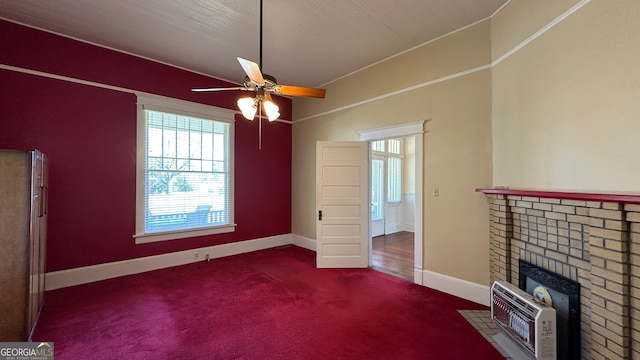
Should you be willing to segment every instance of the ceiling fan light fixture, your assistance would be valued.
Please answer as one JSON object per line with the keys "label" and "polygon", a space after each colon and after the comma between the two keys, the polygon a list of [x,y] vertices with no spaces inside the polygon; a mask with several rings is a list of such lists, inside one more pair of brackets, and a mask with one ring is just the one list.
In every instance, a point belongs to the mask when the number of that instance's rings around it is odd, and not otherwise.
{"label": "ceiling fan light fixture", "polygon": [[279,108],[276,104],[271,101],[267,100],[266,99],[263,103],[264,109],[268,119],[270,122],[275,120],[279,118],[280,114],[279,112]]}
{"label": "ceiling fan light fixture", "polygon": [[250,97],[243,97],[243,98],[238,99],[237,104],[243,115],[246,119],[251,120],[254,118],[257,110],[257,107],[255,99]]}
{"label": "ceiling fan light fixture", "polygon": [[233,90],[250,91],[255,92],[255,98],[246,97],[238,99],[237,104],[244,117],[249,120],[253,120],[259,110],[260,111],[259,132],[259,149],[262,149],[262,113],[264,112],[270,123],[276,120],[280,117],[279,108],[272,100],[271,94],[287,96],[299,96],[319,98],[325,98],[325,89],[310,88],[298,86],[283,85],[279,85],[275,77],[262,73],[262,58],[263,6],[263,0],[260,0],[260,50],[259,54],[260,60],[259,64],[239,57],[237,59],[246,74],[243,86],[239,87],[211,88],[195,88],[191,91],[198,92],[209,92],[229,90]]}

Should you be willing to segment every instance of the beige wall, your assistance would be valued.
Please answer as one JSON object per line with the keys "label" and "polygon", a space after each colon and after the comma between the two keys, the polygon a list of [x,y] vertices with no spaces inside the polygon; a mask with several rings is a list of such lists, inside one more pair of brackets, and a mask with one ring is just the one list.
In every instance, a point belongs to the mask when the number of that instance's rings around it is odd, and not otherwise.
{"label": "beige wall", "polygon": [[[605,1],[592,0],[518,51],[493,67],[493,140],[494,185],[515,188],[613,192],[640,192],[640,57],[640,0]],[[535,1],[515,0],[492,19],[492,32],[493,56],[495,60],[575,5],[582,5],[577,1]]]}
{"label": "beige wall", "polygon": [[509,4],[493,17],[491,21],[492,33],[492,48],[493,60],[497,59],[515,48],[526,39],[545,27],[553,21],[559,16],[578,4],[579,0],[538,0],[534,1],[524,0],[511,0]]}
{"label": "beige wall", "polygon": [[403,159],[402,166],[403,164],[402,185],[402,194],[415,194],[415,160],[416,162],[415,153],[415,138],[412,136],[410,137],[403,138]]}
{"label": "beige wall", "polygon": [[[424,269],[488,286],[488,212],[484,197],[474,193],[474,188],[496,186],[559,190],[622,192],[639,192],[640,166],[640,68],[639,64],[640,1],[513,0],[489,21],[485,21],[328,85],[327,99],[294,99],[293,152],[293,213],[292,232],[315,240],[315,141],[320,140],[359,140],[358,131],[420,120],[428,120],[424,137]],[[448,76],[472,69],[469,73],[452,78]],[[440,190],[440,197],[432,197],[434,187]]]}
{"label": "beige wall", "polygon": [[[327,86],[327,98],[323,100],[298,98],[294,100],[293,148],[293,178],[292,233],[315,240],[315,143],[319,140],[359,140],[359,131],[428,119],[424,138],[424,229],[424,269],[488,286],[488,213],[485,197],[474,192],[475,188],[491,186],[491,71],[487,68],[449,79],[442,78],[489,64],[491,59],[490,22],[486,21],[335,82]],[[440,197],[431,197],[434,188],[439,188]],[[466,226],[459,226],[463,219]],[[395,92],[391,97],[383,95]]]}

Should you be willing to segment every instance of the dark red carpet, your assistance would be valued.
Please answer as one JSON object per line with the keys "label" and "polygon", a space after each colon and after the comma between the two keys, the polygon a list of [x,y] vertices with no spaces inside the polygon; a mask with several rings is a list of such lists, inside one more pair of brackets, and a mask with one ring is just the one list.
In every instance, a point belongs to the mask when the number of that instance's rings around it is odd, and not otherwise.
{"label": "dark red carpet", "polygon": [[46,306],[35,336],[36,341],[54,341],[55,360],[102,359],[414,359],[504,359],[459,313],[457,309],[485,309],[485,307],[369,269],[315,269],[315,252],[291,246],[278,249],[271,249],[46,292]]}

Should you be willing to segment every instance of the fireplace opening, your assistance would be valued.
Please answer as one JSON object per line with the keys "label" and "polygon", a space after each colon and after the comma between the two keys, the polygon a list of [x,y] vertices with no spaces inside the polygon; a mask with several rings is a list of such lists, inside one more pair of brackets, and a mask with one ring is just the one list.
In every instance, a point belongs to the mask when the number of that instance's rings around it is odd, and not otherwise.
{"label": "fireplace opening", "polygon": [[530,294],[535,298],[550,305],[556,309],[557,319],[557,359],[581,359],[580,284],[559,274],[554,273],[523,260],[519,259],[519,288]]}

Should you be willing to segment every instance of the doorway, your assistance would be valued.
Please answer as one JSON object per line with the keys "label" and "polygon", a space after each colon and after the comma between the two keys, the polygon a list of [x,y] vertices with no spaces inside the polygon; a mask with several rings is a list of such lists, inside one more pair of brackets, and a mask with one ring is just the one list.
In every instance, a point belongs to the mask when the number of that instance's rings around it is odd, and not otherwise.
{"label": "doorway", "polygon": [[[369,227],[370,240],[369,247],[370,267],[422,285],[423,231],[422,217],[423,201],[423,146],[424,120],[411,123],[360,132],[360,140],[370,142],[370,175],[371,217]],[[389,165],[386,161],[387,171],[383,171],[385,167],[384,155],[379,151],[374,151],[381,141],[385,141],[388,150],[388,139],[402,139],[402,151],[399,157],[401,161],[406,163],[401,172],[400,182],[390,187],[388,168],[398,165]],[[389,195],[389,191],[395,192]]]}
{"label": "doorway", "polygon": [[413,174],[415,170],[415,154],[413,137],[370,141],[370,155],[371,223],[372,253],[371,264],[372,268],[413,282],[414,260],[414,218],[415,186]]}

